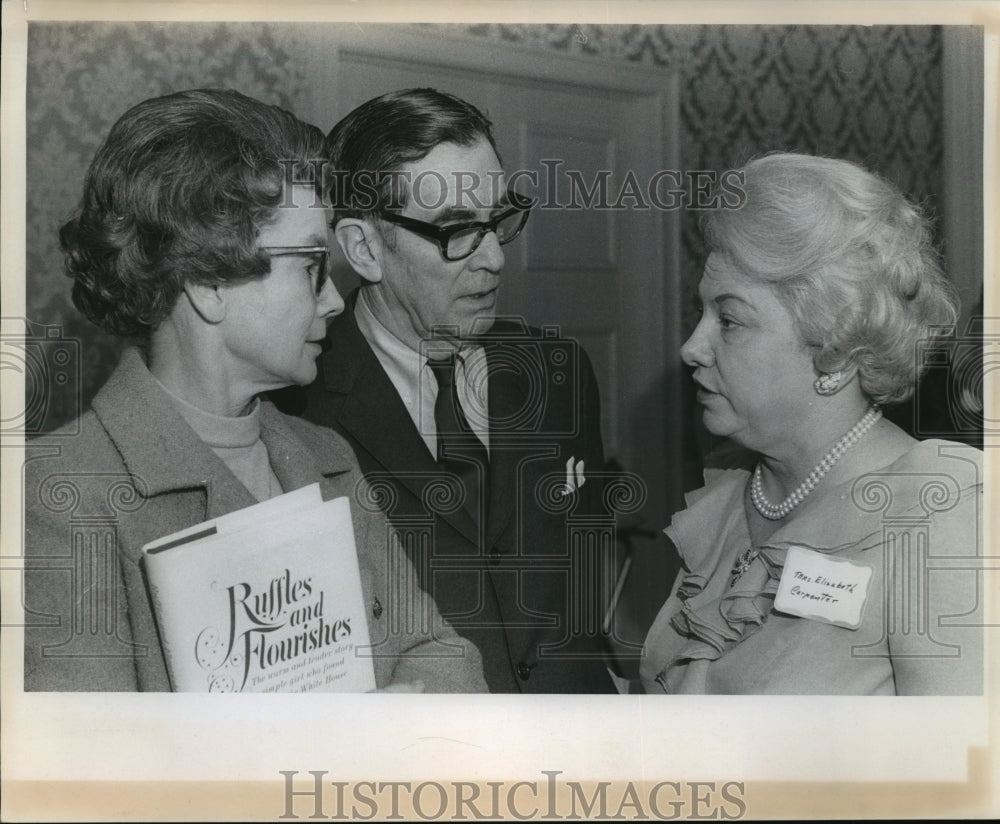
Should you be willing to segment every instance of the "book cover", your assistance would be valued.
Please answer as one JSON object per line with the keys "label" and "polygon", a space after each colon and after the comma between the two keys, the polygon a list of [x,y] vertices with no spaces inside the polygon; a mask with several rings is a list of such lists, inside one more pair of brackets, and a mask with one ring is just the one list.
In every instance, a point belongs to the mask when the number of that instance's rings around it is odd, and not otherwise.
{"label": "book cover", "polygon": [[349,501],[344,497],[322,502],[317,484],[160,538],[143,547],[146,573],[172,686],[175,691],[228,692],[361,692],[375,689],[372,658],[356,653],[370,645]]}

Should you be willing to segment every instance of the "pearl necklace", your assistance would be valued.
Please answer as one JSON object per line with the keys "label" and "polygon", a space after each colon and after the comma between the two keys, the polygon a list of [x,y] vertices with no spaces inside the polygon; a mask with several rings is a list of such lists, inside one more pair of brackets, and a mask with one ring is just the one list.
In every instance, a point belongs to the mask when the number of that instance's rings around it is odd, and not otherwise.
{"label": "pearl necklace", "polygon": [[773,506],[763,494],[760,463],[755,468],[750,489],[750,495],[753,505],[761,515],[769,520],[779,520],[784,518],[810,494],[819,482],[837,462],[843,454],[867,433],[882,416],[881,409],[872,405],[865,414],[826,454],[800,485],[779,504]]}

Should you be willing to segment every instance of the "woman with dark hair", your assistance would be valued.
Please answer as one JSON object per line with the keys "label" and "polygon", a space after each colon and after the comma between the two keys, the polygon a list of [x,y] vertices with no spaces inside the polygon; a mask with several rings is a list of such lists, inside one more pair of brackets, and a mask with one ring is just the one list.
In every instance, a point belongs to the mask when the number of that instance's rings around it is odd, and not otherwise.
{"label": "woman with dark hair", "polygon": [[[406,579],[406,560],[377,508],[358,503],[367,492],[351,447],[332,431],[281,414],[260,394],[284,386],[312,382],[327,322],[345,306],[328,275],[328,220],[315,160],[323,157],[323,134],[285,111],[231,91],[193,90],[148,100],[130,109],[115,125],[89,167],[80,210],[60,231],[76,307],[101,328],[136,340],[81,420],[32,444],[39,458],[26,464],[26,581],[25,686],[37,690],[167,690],[169,682],[140,560],[142,546],[162,536],[316,482],[326,498],[349,495],[356,541],[378,688],[465,692],[485,690],[478,651],[444,624],[427,595],[415,587],[399,599],[397,574]],[[97,546],[79,526],[94,520],[113,525],[114,542]],[[446,658],[427,655],[444,640],[460,653]]]}
{"label": "woman with dark hair", "polygon": [[699,288],[703,316],[680,352],[693,373],[705,428],[749,452],[746,468],[719,471],[693,494],[667,530],[684,565],[647,638],[641,678],[648,693],[974,694],[982,691],[983,642],[973,561],[980,555],[982,456],[976,449],[942,440],[918,442],[882,417],[881,406],[908,398],[922,371],[920,343],[956,321],[956,302],[934,254],[926,220],[893,186],[848,161],[776,153],[753,161],[744,168],[746,201],[743,209],[708,213],[702,225],[710,251]]}

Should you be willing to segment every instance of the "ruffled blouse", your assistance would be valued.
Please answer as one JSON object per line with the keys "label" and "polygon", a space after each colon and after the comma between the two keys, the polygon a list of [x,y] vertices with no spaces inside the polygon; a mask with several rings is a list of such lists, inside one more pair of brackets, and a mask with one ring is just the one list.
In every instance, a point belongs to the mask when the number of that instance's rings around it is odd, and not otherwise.
{"label": "ruffled blouse", "polygon": [[[743,501],[749,474],[746,470],[723,470],[688,498],[688,508],[677,514],[666,531],[681,555],[683,566],[671,594],[648,633],[640,676],[647,693],[692,693],[894,694],[898,692],[971,693],[981,692],[982,636],[974,621],[939,621],[948,616],[975,614],[978,605],[974,566],[980,554],[982,453],[965,445],[938,440],[921,442],[889,466],[810,497],[789,521],[756,548],[757,556],[733,585],[732,572],[736,559],[752,546]],[[853,629],[779,612],[773,606],[787,555],[790,547],[801,547],[873,569],[859,627]],[[969,558],[966,568],[941,558]]]}

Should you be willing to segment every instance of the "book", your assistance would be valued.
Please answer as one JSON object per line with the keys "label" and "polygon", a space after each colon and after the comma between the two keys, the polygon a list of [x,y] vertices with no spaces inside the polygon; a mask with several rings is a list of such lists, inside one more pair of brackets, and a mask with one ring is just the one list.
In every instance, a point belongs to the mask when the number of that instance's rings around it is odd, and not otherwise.
{"label": "book", "polygon": [[372,657],[359,653],[370,644],[350,507],[346,496],[323,502],[318,484],[312,485],[162,537],[142,547],[143,561],[172,689],[187,692],[362,692],[376,689]]}

